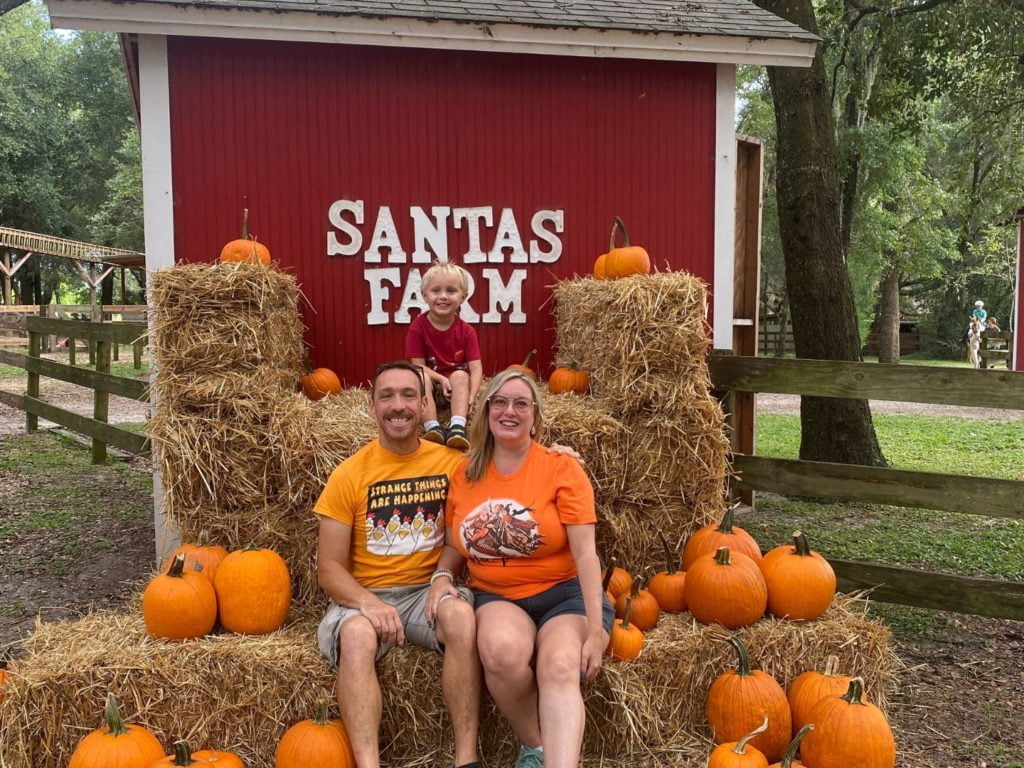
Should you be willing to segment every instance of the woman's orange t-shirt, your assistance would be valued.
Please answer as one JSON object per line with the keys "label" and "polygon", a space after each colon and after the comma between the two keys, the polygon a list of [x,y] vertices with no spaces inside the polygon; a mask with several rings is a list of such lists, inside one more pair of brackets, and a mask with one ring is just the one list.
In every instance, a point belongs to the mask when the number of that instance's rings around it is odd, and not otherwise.
{"label": "woman's orange t-shirt", "polygon": [[593,487],[578,461],[571,457],[549,453],[544,447],[534,442],[521,467],[511,475],[500,475],[491,463],[481,481],[470,484],[465,475],[466,461],[455,472],[449,489],[446,519],[447,541],[467,559],[471,587],[513,599],[529,597],[578,575],[564,526],[596,523]]}

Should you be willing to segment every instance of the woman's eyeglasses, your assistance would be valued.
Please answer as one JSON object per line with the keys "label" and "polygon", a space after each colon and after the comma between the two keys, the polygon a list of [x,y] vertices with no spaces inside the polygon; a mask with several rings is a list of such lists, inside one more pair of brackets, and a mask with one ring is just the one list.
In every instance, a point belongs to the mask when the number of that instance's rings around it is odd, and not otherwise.
{"label": "woman's eyeglasses", "polygon": [[520,397],[512,399],[504,396],[496,395],[486,399],[489,406],[500,411],[506,410],[511,403],[514,412],[521,413],[526,413],[533,407],[534,401],[526,398]]}

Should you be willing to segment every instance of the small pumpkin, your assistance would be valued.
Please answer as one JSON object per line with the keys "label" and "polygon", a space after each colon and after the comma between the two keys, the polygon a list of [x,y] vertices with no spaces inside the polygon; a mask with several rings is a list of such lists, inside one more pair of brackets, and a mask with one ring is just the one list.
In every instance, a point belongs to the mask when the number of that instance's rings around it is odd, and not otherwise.
{"label": "small pumpkin", "polygon": [[0,704],[2,704],[5,695],[4,692],[4,687],[6,684],[8,676],[9,661],[5,651],[4,655],[0,655]]}
{"label": "small pumpkin", "polygon": [[217,568],[222,560],[227,556],[228,552],[225,547],[211,543],[208,531],[201,531],[195,543],[184,543],[174,549],[165,561],[163,571],[168,573],[177,554],[185,554],[184,566],[185,570],[201,572],[212,582]]}
{"label": "small pumpkin", "polygon": [[660,609],[656,599],[647,589],[641,589],[639,578],[633,582],[629,593],[624,593],[618,597],[615,603],[615,612],[617,617],[624,618],[627,602],[632,605],[632,621],[642,631],[648,631],[656,626],[660,615]]}
{"label": "small pumpkin", "polygon": [[589,389],[590,383],[589,375],[585,372],[572,367],[559,366],[549,375],[548,384],[549,391],[553,394],[573,393],[586,394]]}
{"label": "small pumpkin", "polygon": [[648,584],[648,591],[653,595],[662,611],[669,613],[684,612],[687,607],[685,596],[685,572],[678,570],[676,566],[677,557],[672,551],[663,533],[658,530],[658,535],[666,555],[666,570],[657,572]]}
{"label": "small pumpkin", "polygon": [[767,588],[762,575],[755,562],[742,553],[731,553],[727,547],[721,547],[715,554],[702,556],[696,560],[687,572],[685,587],[685,596],[689,611],[699,622],[709,624],[716,623],[730,629],[737,629],[754,623],[763,617],[767,603]]}
{"label": "small pumpkin", "polygon": [[630,624],[632,612],[632,605],[631,600],[627,598],[625,613],[623,617],[614,621],[609,640],[608,652],[611,657],[620,660],[632,660],[638,657],[643,650],[645,639],[642,631],[634,625]]}
{"label": "small pumpkin", "polygon": [[71,756],[68,768],[106,768],[111,765],[120,768],[149,768],[164,756],[164,749],[154,735],[142,726],[124,723],[115,697],[111,692],[107,698],[104,714],[106,725],[88,734],[79,742]]}
{"label": "small pumpkin", "polygon": [[769,728],[750,740],[751,744],[763,753],[768,760],[775,761],[782,756],[791,737],[791,716],[785,693],[779,683],[763,671],[751,669],[746,648],[737,637],[733,636],[726,639],[738,653],[738,664],[736,670],[729,670],[718,676],[709,689],[706,704],[708,720],[716,743],[738,740],[750,732],[767,717]]}
{"label": "small pumpkin", "polygon": [[804,534],[797,530],[793,534],[793,544],[776,547],[769,551],[759,563],[768,588],[768,610],[772,615],[789,620],[814,620],[824,614],[833,601],[837,584],[836,575],[828,561],[818,553],[811,550]]}
{"label": "small pumpkin", "polygon": [[863,678],[853,677],[846,693],[841,696],[827,696],[812,707],[809,716],[816,727],[805,736],[801,750],[803,761],[814,768],[895,768],[895,739],[884,713],[876,706],[863,699]]}
{"label": "small pumpkin", "polygon": [[173,743],[173,753],[154,763],[150,768],[163,768],[167,766],[190,766],[197,765],[210,768],[245,768],[244,764],[240,757],[232,753],[212,750],[201,750],[192,752],[187,742],[182,739]]}
{"label": "small pumpkin", "polygon": [[265,245],[258,243],[255,237],[250,235],[248,231],[249,211],[246,207],[243,211],[242,233],[240,239],[233,240],[224,245],[219,257],[220,262],[236,262],[269,264],[271,260],[269,249]]}
{"label": "small pumpkin", "polygon": [[216,623],[218,603],[214,588],[208,577],[196,571],[184,570],[186,555],[182,553],[175,556],[168,573],[156,575],[149,583],[144,591],[142,599],[142,612],[147,631],[152,637],[179,640],[202,637],[210,633]]}
{"label": "small pumpkin", "polygon": [[275,755],[275,768],[354,768],[355,761],[350,742],[344,726],[340,720],[327,720],[327,704],[320,704],[313,719],[304,720],[290,727],[282,736],[278,744]]}
{"label": "small pumpkin", "polygon": [[721,547],[727,547],[733,552],[741,552],[755,561],[760,561],[762,556],[758,543],[748,532],[733,523],[735,507],[730,507],[724,514],[722,519],[717,525],[711,524],[703,527],[692,534],[684,547],[681,565],[683,571],[688,571],[696,559],[702,555],[715,552]]}
{"label": "small pumpkin", "polygon": [[595,261],[593,269],[593,275],[596,279],[603,280],[608,279],[605,268],[607,254],[601,254]]}
{"label": "small pumpkin", "polygon": [[748,745],[749,741],[768,729],[768,721],[767,716],[760,726],[735,742],[727,742],[716,747],[709,757],[707,768],[769,768],[767,758],[755,747]]}
{"label": "small pumpkin", "polygon": [[507,367],[506,370],[515,371],[527,376],[536,381],[538,380],[537,374],[533,369],[529,368],[530,361],[536,353],[536,348],[529,351],[524,359],[522,364],[512,364]]}
{"label": "small pumpkin", "polygon": [[310,400],[317,401],[328,395],[335,395],[340,393],[342,388],[339,378],[332,370],[324,367],[318,367],[300,379],[300,385],[304,393]]}
{"label": "small pumpkin", "polygon": [[622,568],[617,566],[615,558],[611,558],[603,582],[606,592],[609,596],[610,601],[614,604],[620,595],[630,591],[633,584],[633,578],[629,572]]}
{"label": "small pumpkin", "polygon": [[810,722],[810,711],[820,700],[829,696],[839,696],[848,690],[851,676],[837,674],[838,656],[830,655],[826,661],[824,672],[813,670],[803,672],[790,683],[787,694],[792,714],[794,730],[799,729]]}
{"label": "small pumpkin", "polygon": [[[631,246],[629,237],[622,219],[616,215],[611,232],[609,250],[605,256],[604,267],[604,272],[608,279],[616,279],[641,274],[649,274],[651,270],[651,264],[649,256],[646,250],[639,246]],[[616,232],[621,229],[624,242],[623,246],[616,247]]]}
{"label": "small pumpkin", "polygon": [[218,567],[214,581],[221,624],[226,630],[240,634],[267,634],[280,628],[287,618],[291,596],[291,580],[287,565],[280,555],[269,549],[260,549],[252,544],[244,549],[231,552]]}
{"label": "small pumpkin", "polygon": [[802,726],[788,746],[780,762],[772,764],[769,768],[807,768],[804,764],[796,760],[795,757],[802,740],[809,731],[814,729],[814,725],[809,723]]}

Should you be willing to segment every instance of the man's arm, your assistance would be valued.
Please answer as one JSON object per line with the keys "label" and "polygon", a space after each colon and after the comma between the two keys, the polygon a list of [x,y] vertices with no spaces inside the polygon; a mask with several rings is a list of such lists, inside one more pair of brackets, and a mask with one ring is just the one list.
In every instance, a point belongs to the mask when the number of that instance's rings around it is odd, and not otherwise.
{"label": "man's arm", "polygon": [[370,622],[381,641],[393,645],[401,645],[405,642],[404,629],[395,608],[384,603],[371,592],[360,585],[350,573],[350,549],[352,541],[352,527],[334,519],[321,515],[318,538],[317,569],[319,585],[336,604],[346,607],[358,609]]}

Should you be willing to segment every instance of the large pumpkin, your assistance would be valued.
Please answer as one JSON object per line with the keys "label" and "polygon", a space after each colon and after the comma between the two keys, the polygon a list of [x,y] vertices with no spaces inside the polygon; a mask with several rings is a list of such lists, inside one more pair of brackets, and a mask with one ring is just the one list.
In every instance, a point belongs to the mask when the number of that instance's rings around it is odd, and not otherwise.
{"label": "large pumpkin", "polygon": [[637,658],[643,650],[645,639],[641,630],[630,622],[632,611],[632,601],[627,597],[625,613],[621,619],[615,619],[609,639],[608,652],[611,657],[620,660],[631,660]]}
{"label": "large pumpkin", "polygon": [[314,718],[297,723],[287,730],[280,739],[275,756],[274,768],[354,768],[355,761],[347,733],[341,721],[327,719],[327,705],[320,705]]}
{"label": "large pumpkin", "polygon": [[173,550],[166,560],[163,569],[165,573],[170,570],[175,557],[179,554],[185,554],[184,569],[203,573],[212,583],[216,570],[222,560],[227,556],[228,552],[225,547],[211,543],[208,532],[201,531],[195,543],[184,543]]}
{"label": "large pumpkin", "polygon": [[727,547],[733,552],[741,552],[757,562],[762,558],[759,546],[752,536],[742,528],[733,524],[734,509],[729,507],[724,514],[720,523],[707,525],[693,533],[684,547],[681,565],[683,571],[688,571],[695,560],[702,555],[715,552],[721,547]]}
{"label": "large pumpkin", "polygon": [[589,390],[590,381],[589,376],[586,372],[572,367],[558,366],[551,374],[548,379],[548,389],[553,394],[573,393],[584,394]]}
{"label": "large pumpkin", "polygon": [[759,565],[768,587],[768,611],[777,617],[793,620],[813,620],[822,616],[831,604],[836,590],[837,582],[834,571],[826,559],[816,552],[811,551],[804,533],[797,531],[793,533],[793,544],[779,546],[766,553]]}
{"label": "large pumpkin", "polygon": [[676,566],[677,558],[670,548],[664,534],[659,530],[658,534],[666,556],[666,570],[660,571],[653,576],[648,585],[648,591],[653,595],[661,609],[666,612],[681,612],[686,610],[685,587],[686,572],[679,571]]}
{"label": "large pumpkin", "polygon": [[243,761],[236,755],[232,753],[209,750],[201,750],[192,752],[187,742],[182,739],[173,744],[174,752],[153,764],[150,768],[165,768],[169,766],[179,766],[183,767],[197,765],[206,768],[245,768]]}
{"label": "large pumpkin", "polygon": [[851,680],[848,691],[841,696],[826,697],[812,707],[809,717],[816,727],[805,736],[802,747],[802,758],[807,765],[816,768],[895,768],[895,739],[885,716],[879,708],[863,699],[863,679],[856,677]]}
{"label": "large pumpkin", "polygon": [[113,694],[108,694],[104,715],[106,725],[86,735],[77,746],[71,756],[68,768],[109,768],[113,766],[120,768],[149,768],[164,756],[164,749],[153,734],[141,726],[123,723],[117,701]]}
{"label": "large pumpkin", "polygon": [[155,576],[149,583],[144,591],[142,599],[142,612],[147,631],[153,637],[174,640],[181,640],[202,637],[208,634],[216,624],[218,603],[214,588],[207,576],[199,572],[184,570],[186,554],[177,554],[167,573]]}
{"label": "large pumpkin", "polygon": [[705,555],[697,559],[686,573],[685,596],[689,611],[699,622],[709,624],[716,623],[730,629],[737,629],[752,624],[762,618],[767,604],[767,588],[757,564],[742,553],[731,553],[728,548],[722,547],[714,555]]}
{"label": "large pumpkin", "polygon": [[768,729],[768,721],[766,717],[760,726],[737,741],[724,743],[716,747],[709,757],[707,768],[769,768],[768,760],[757,748],[749,745],[749,741]]}
{"label": "large pumpkin", "polygon": [[287,565],[280,555],[270,549],[259,549],[252,545],[245,549],[231,552],[218,567],[214,582],[222,626],[229,631],[241,634],[267,634],[280,628],[287,618],[291,596],[291,581]]}
{"label": "large pumpkin", "polygon": [[753,730],[767,718],[769,724],[767,729],[749,742],[764,754],[769,761],[777,761],[783,754],[791,738],[791,716],[786,695],[779,683],[761,670],[751,670],[746,649],[737,637],[729,637],[728,641],[738,652],[738,667],[734,670],[727,670],[713,682],[708,692],[706,705],[708,720],[716,743],[738,740]]}
{"label": "large pumpkin", "polygon": [[801,673],[790,683],[787,693],[792,715],[794,731],[810,722],[810,711],[822,698],[841,695],[847,691],[851,680],[850,676],[837,674],[838,656],[832,655],[827,658],[824,672],[812,670]]}
{"label": "large pumpkin", "polygon": [[[620,217],[616,215],[611,232],[609,250],[605,257],[604,266],[604,274],[609,279],[614,279],[641,274],[649,274],[651,270],[651,263],[648,253],[644,248],[637,246],[631,246],[628,233]],[[616,247],[616,233],[621,230],[624,242],[622,246]]]}
{"label": "large pumpkin", "polygon": [[505,370],[515,371],[529,377],[535,381],[538,380],[537,374],[533,369],[529,368],[530,361],[536,353],[537,349],[532,349],[527,354],[521,364],[517,363],[509,365]]}
{"label": "large pumpkin", "polygon": [[233,240],[224,245],[219,257],[220,262],[237,262],[269,264],[271,260],[269,249],[257,241],[255,237],[249,235],[248,226],[249,213],[248,209],[243,209],[243,216],[241,239]]}
{"label": "large pumpkin", "polygon": [[780,762],[772,764],[769,768],[809,768],[795,758],[802,740],[809,731],[814,729],[814,725],[809,723],[801,727],[788,746]]}
{"label": "large pumpkin", "polygon": [[316,401],[326,396],[340,393],[342,387],[339,378],[331,369],[321,367],[313,370],[300,380],[301,387],[305,395],[311,400]]}

